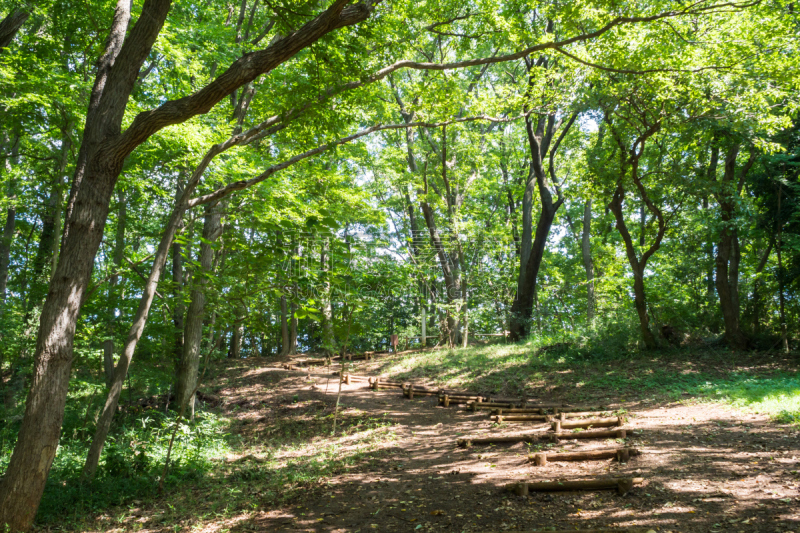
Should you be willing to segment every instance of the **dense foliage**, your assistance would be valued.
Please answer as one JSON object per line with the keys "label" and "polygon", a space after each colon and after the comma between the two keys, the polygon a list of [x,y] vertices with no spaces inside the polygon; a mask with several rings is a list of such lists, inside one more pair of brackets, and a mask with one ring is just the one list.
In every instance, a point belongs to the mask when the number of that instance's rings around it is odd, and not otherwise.
{"label": "dense foliage", "polygon": [[[367,14],[306,42],[298,51],[236,85],[208,106],[152,128],[123,154],[96,253],[89,252],[91,281],[74,285],[80,306],[73,337],[64,332],[72,370],[111,384],[125,380],[127,366],[116,362],[124,346],[136,351],[132,365],[164,367],[178,376],[168,390],[138,390],[147,395],[175,393],[191,409],[204,357],[271,357],[298,352],[335,353],[387,349],[391,334],[401,335],[401,345],[466,344],[485,335],[532,336],[568,343],[586,357],[609,352],[706,343],[726,344],[735,350],[789,350],[797,343],[800,287],[800,99],[797,9],[780,1],[678,3],[655,0],[630,5],[616,2],[448,1],[429,2],[364,2],[347,6]],[[2,434],[14,440],[35,369],[46,367],[39,322],[67,277],[58,275],[64,229],[80,211],[81,175],[92,172],[94,127],[108,116],[91,114],[103,72],[110,52],[122,3],[88,0],[26,4],[0,0],[0,350],[6,427]],[[103,137],[120,139],[176,100],[202,93],[245,60],[307,31],[305,24],[331,6],[313,1],[239,2],[176,0],[136,69],[116,125],[100,128]],[[159,243],[171,248],[139,341],[133,333],[148,293],[147,276],[158,271]],[[65,439],[90,438],[90,408],[67,414]],[[155,12],[156,1],[133,3],[130,23],[120,34],[132,48],[137,24]],[[147,469],[145,464],[119,462],[119,445],[103,451],[104,469]],[[81,470],[68,451],[56,468]],[[125,433],[117,420],[111,441]],[[89,387],[79,375],[71,386]]]}

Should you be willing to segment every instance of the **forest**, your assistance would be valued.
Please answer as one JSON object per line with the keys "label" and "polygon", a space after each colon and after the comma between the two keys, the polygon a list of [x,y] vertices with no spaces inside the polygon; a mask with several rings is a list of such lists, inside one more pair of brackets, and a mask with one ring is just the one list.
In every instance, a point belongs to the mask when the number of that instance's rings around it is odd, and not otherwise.
{"label": "forest", "polygon": [[[434,388],[442,405],[516,397],[596,406],[620,418],[686,400],[743,410],[732,422],[757,411],[763,432],[795,434],[800,423],[800,379],[797,375],[800,299],[800,13],[788,0],[552,0],[450,0],[407,2],[384,0],[0,0],[0,470],[0,522],[7,531],[98,530],[487,531],[500,523],[462,520],[458,505],[425,513],[427,522],[368,515],[339,524],[319,509],[319,522],[274,522],[276,514],[310,504],[349,468],[365,476],[404,447],[405,410]],[[378,375],[400,384],[407,399],[378,407]],[[561,524],[538,514],[502,528],[587,527],[579,520]],[[681,526],[688,516],[647,515],[646,528]],[[712,508],[702,531],[723,531],[723,508]],[[375,396],[351,384],[369,373]],[[800,515],[775,512],[781,522],[800,527]],[[737,514],[746,531],[773,531]],[[227,505],[211,502],[218,491],[231,491]],[[490,431],[508,429],[499,411]],[[797,463],[787,462],[785,475],[797,480]],[[200,504],[188,496],[204,490],[209,496]],[[613,526],[611,512],[592,525]]]}

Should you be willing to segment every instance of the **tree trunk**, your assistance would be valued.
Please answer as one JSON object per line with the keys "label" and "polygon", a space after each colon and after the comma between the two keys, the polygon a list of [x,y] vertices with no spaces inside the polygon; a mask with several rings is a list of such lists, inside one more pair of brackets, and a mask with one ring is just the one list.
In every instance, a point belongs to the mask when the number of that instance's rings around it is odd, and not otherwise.
{"label": "tree trunk", "polygon": [[750,343],[740,326],[740,310],[738,289],[739,279],[739,266],[741,255],[735,219],[735,202],[743,184],[743,180],[755,159],[755,149],[751,149],[749,161],[741,169],[738,186],[735,177],[736,162],[740,147],[737,143],[729,149],[726,155],[724,172],[720,190],[717,196],[721,211],[720,216],[722,224],[715,262],[715,283],[725,326],[725,340],[730,347],[737,350],[745,350]]}
{"label": "tree trunk", "polygon": [[[183,352],[185,327],[184,322],[185,307],[183,304],[183,290],[185,277],[183,265],[183,248],[180,242],[173,242],[172,247],[172,280],[173,306],[174,344],[174,353],[176,362],[180,360]],[[175,196],[176,200],[181,197],[184,188],[182,176],[178,182]]]}
{"label": "tree trunk", "polygon": [[280,357],[287,357],[291,352],[290,340],[288,303],[287,302],[286,296],[281,296],[280,301],[281,338],[281,350]]}
{"label": "tree trunk", "polygon": [[777,234],[777,246],[776,246],[778,265],[778,281],[779,303],[779,313],[781,337],[783,352],[788,354],[789,350],[787,324],[785,308],[785,289],[784,284],[785,274],[783,269],[782,254],[782,238],[783,222],[781,214],[782,194],[783,183],[780,183],[779,188],[777,206],[778,229]]}
{"label": "tree trunk", "polygon": [[[624,242],[626,254],[634,276],[634,302],[640,324],[642,339],[646,349],[654,349],[658,346],[655,337],[650,329],[644,281],[644,275],[647,262],[658,250],[665,234],[666,226],[662,211],[653,203],[640,179],[638,172],[639,161],[644,151],[646,141],[661,128],[658,122],[649,126],[646,131],[633,140],[632,148],[628,147],[625,142],[609,121],[609,123],[620,150],[620,175],[617,186],[612,199],[608,206],[614,215],[617,228]],[[631,234],[625,222],[623,206],[625,195],[625,190],[623,182],[627,175],[629,167],[631,178],[639,193],[640,199],[656,220],[658,225],[657,234],[651,246],[638,258]]]}
{"label": "tree trunk", "polygon": [[[106,338],[103,344],[103,367],[107,388],[111,388],[114,377],[114,347],[115,323],[118,319],[119,311],[118,300],[122,297],[115,291],[120,278],[117,274],[109,279],[108,290],[110,300],[116,303],[110,311],[107,326]],[[127,206],[124,191],[118,190],[118,200],[119,204],[115,243],[113,254],[113,267],[116,271],[120,270],[124,255],[125,241],[125,233],[127,218]]]}
{"label": "tree trunk", "polygon": [[290,306],[290,317],[289,340],[289,355],[293,355],[297,354],[298,319],[296,318],[297,304],[293,301]]}
{"label": "tree trunk", "polygon": [[228,358],[237,359],[241,358],[242,339],[244,332],[244,325],[243,321],[234,324],[228,354]]}
{"label": "tree trunk", "polygon": [[[705,254],[704,263],[707,264],[706,269],[706,293],[707,303],[713,302],[715,295],[715,287],[714,276],[715,264],[714,245],[713,240],[709,237],[704,246],[704,250]],[[708,197],[703,197],[703,210],[706,211],[709,209]],[[716,168],[716,163],[713,167]]]}
{"label": "tree trunk", "polygon": [[581,248],[582,258],[587,280],[587,320],[590,325],[593,324],[595,313],[595,294],[594,267],[591,249],[591,231],[592,209],[592,199],[585,201],[584,209],[581,242]]}
{"label": "tree trunk", "polygon": [[200,359],[200,350],[203,328],[203,322],[206,300],[206,293],[213,266],[214,253],[212,245],[222,233],[221,216],[221,204],[206,206],[202,236],[199,255],[199,271],[195,272],[192,279],[191,301],[186,313],[183,350],[179,361],[174,390],[178,409],[190,413],[190,418],[194,417],[194,393],[197,383]]}
{"label": "tree trunk", "polygon": [[0,241],[0,304],[3,304],[0,308],[0,317],[5,305],[8,277],[10,262],[10,255],[11,247],[16,227],[16,207],[12,205],[6,209],[6,219],[3,228],[2,238]]}
{"label": "tree trunk", "polygon": [[[557,186],[554,161],[558,148],[577,117],[575,112],[562,129],[556,141],[552,143],[553,137],[560,124],[553,115],[545,115],[538,118],[535,131],[531,117],[526,118],[526,131],[531,159],[529,172],[522,204],[523,212],[523,230],[520,248],[520,267],[517,286],[517,293],[511,307],[509,319],[509,336],[511,341],[519,341],[527,336],[533,312],[537,280],[547,242],[554,218],[563,201]],[[538,190],[541,208],[535,234],[532,227],[532,211],[534,187]],[[559,199],[554,202],[550,187],[555,187]],[[544,165],[545,157],[549,164],[546,171]]]}
{"label": "tree trunk", "polygon": [[74,125],[72,121],[68,120],[65,125],[62,134],[62,148],[60,167],[60,171],[56,178],[57,179],[55,190],[56,195],[54,221],[54,232],[56,237],[53,241],[52,246],[52,251],[51,280],[55,273],[58,261],[62,231],[64,194],[64,180],[66,173],[72,146],[72,139],[70,135]]}
{"label": "tree trunk", "polygon": [[639,319],[642,338],[646,349],[655,349],[657,345],[655,337],[649,327],[649,316],[647,310],[647,304],[644,281],[645,262],[638,260],[632,238],[625,222],[623,208],[624,190],[620,182],[612,201],[609,205],[615,217],[617,224],[617,228],[625,244],[626,252],[634,277],[634,304]]}
{"label": "tree trunk", "polygon": [[16,9],[0,22],[0,53],[3,53],[3,49],[8,47],[19,30],[29,17],[30,13],[26,10],[22,9]]}
{"label": "tree trunk", "polygon": [[[86,480],[90,480],[94,477],[105,441],[118,405],[120,394],[138,342],[143,332],[160,277],[166,265],[173,237],[182,223],[183,213],[186,207],[185,202],[174,207],[155,254],[152,266],[127,338],[114,373],[114,380],[109,390],[106,401],[96,427],[95,432],[81,476]],[[188,187],[184,199],[188,199]]]}
{"label": "tree trunk", "polygon": [[321,297],[322,317],[322,335],[323,353],[328,356],[332,356],[336,350],[336,340],[333,327],[333,314],[331,298],[331,284],[329,279],[331,267],[330,243],[327,239],[322,245],[320,257],[322,280],[322,293]]}
{"label": "tree trunk", "polygon": [[649,317],[647,309],[647,302],[645,293],[644,276],[644,265],[634,272],[634,302],[640,324],[640,328],[644,344],[647,349],[653,349],[657,348],[657,344],[656,339],[649,326]]}
{"label": "tree trunk", "polygon": [[753,287],[752,302],[752,324],[753,332],[757,335],[761,333],[761,314],[763,303],[763,297],[761,293],[761,275],[767,263],[775,242],[770,240],[766,250],[760,260],[755,272],[755,278]]}
{"label": "tree trunk", "polygon": [[[16,188],[15,181],[12,176],[8,181],[7,190],[7,198],[12,201],[6,210],[6,219],[3,228],[2,238],[0,238],[0,317],[2,316],[5,306],[8,277],[10,265],[10,257],[11,247],[16,228]],[[17,164],[19,149],[20,137],[18,134],[10,148],[11,156],[0,169],[4,168],[9,173],[12,169],[12,164]]]}

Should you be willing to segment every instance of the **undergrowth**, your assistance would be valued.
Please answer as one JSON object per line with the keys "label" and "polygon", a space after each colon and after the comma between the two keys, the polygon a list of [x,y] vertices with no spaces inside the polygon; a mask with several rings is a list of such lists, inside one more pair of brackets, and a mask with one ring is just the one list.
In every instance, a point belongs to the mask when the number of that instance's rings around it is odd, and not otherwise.
{"label": "undergrowth", "polygon": [[576,403],[589,400],[621,401],[651,399],[675,401],[691,398],[719,402],[767,414],[782,423],[800,424],[800,383],[795,360],[782,356],[759,353],[733,353],[724,348],[710,346],[681,348],[669,347],[649,352],[632,351],[610,352],[609,345],[598,345],[591,337],[539,338],[520,344],[498,344],[460,349],[443,349],[417,353],[387,362],[379,371],[400,379],[426,379],[444,387],[466,389],[490,394],[556,398]]}

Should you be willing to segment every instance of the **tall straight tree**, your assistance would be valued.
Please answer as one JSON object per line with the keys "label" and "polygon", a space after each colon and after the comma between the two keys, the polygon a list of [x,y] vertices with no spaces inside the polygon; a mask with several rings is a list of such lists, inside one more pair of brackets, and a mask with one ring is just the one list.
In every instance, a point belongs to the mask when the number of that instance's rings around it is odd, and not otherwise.
{"label": "tall straight tree", "polygon": [[737,173],[737,162],[741,148],[740,142],[732,140],[726,150],[722,178],[717,177],[717,162],[720,152],[718,147],[712,148],[712,160],[710,164],[709,177],[716,188],[714,195],[719,205],[721,227],[715,260],[715,284],[725,327],[725,340],[729,346],[735,349],[746,349],[749,341],[741,329],[740,319],[739,274],[741,254],[736,218],[736,208],[737,200],[744,186],[745,180],[756,159],[757,152],[754,146],[749,149],[749,154]]}
{"label": "tall straight tree", "polygon": [[207,297],[206,293],[209,283],[209,277],[212,273],[214,260],[213,243],[221,236],[223,228],[221,223],[222,209],[219,203],[206,205],[202,235],[198,259],[199,268],[195,270],[192,278],[191,297],[190,304],[186,312],[183,349],[178,364],[175,386],[176,401],[180,412],[188,412],[188,416],[193,419],[194,415],[194,394],[197,384],[200,359],[200,350]]}

